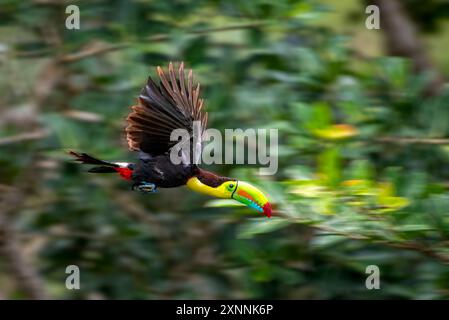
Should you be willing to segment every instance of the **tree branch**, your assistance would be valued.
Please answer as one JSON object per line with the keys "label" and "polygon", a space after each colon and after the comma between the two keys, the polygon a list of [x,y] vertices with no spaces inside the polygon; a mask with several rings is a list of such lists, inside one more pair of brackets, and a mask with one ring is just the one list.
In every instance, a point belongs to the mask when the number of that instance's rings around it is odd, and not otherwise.
{"label": "tree branch", "polygon": [[28,141],[39,140],[49,136],[49,132],[46,130],[38,130],[36,131],[28,132],[15,135],[2,138],[0,138],[0,146],[25,142]]}
{"label": "tree branch", "polygon": [[295,218],[290,215],[280,211],[278,211],[273,215],[279,216],[283,218],[291,221],[294,223],[298,223],[306,225],[314,229],[330,234],[338,235],[351,240],[366,241],[377,244],[382,245],[393,248],[408,250],[417,252],[434,259],[444,264],[449,264],[449,255],[441,253],[435,250],[420,243],[410,241],[408,242],[394,242],[382,239],[378,239],[367,235],[344,232],[329,226],[323,225],[313,225],[299,218]]}
{"label": "tree branch", "polygon": [[[100,44],[102,45],[97,44],[83,51],[72,53],[61,57],[60,61],[64,63],[72,63],[86,58],[111,52],[127,48],[131,46],[131,43],[123,43],[119,44],[113,45]],[[220,27],[210,28],[198,30],[187,31],[186,34],[191,35],[203,35],[211,33],[231,31],[235,30],[250,29],[259,27],[269,24],[266,22],[253,22],[251,23],[243,24]],[[173,36],[170,34],[160,34],[146,37],[147,42],[159,42],[168,40]]]}
{"label": "tree branch", "polygon": [[383,143],[400,144],[421,144],[442,145],[448,145],[449,143],[449,139],[441,138],[425,138],[403,137],[380,137],[376,139],[375,138],[375,142]]}
{"label": "tree branch", "polygon": [[434,95],[438,93],[444,84],[444,78],[432,64],[425,52],[424,48],[419,38],[417,29],[413,22],[408,16],[398,0],[366,0],[365,4],[374,4],[380,8],[381,28],[385,37],[385,46],[388,53],[392,55],[405,57],[410,59],[416,72],[420,73],[425,72],[430,72],[436,76],[427,88],[427,94]]}
{"label": "tree branch", "polygon": [[5,194],[0,204],[0,254],[3,255],[12,274],[15,278],[18,288],[25,293],[28,298],[32,299],[41,300],[48,299],[42,282],[37,272],[26,258],[20,244],[17,233],[10,219],[11,213],[16,210],[22,204],[24,199],[18,190],[14,190]]}

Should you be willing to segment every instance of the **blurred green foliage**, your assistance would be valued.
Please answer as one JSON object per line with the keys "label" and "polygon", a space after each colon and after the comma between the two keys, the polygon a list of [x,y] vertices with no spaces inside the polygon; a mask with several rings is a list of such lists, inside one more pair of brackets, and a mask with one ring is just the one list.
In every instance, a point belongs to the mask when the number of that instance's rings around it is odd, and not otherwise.
{"label": "blurred green foliage", "polygon": [[[449,176],[449,146],[431,141],[449,137],[449,90],[435,97],[424,94],[431,75],[414,75],[405,59],[390,57],[360,59],[346,36],[314,22],[331,9],[315,1],[276,0],[236,1],[186,1],[116,0],[74,1],[81,9],[81,30],[65,30],[65,4],[58,1],[2,1],[0,15],[0,110],[6,120],[0,122],[0,138],[35,130],[45,130],[42,138],[0,145],[0,182],[17,189],[24,199],[13,215],[25,248],[35,256],[33,264],[39,271],[50,296],[58,298],[101,298],[124,299],[180,298],[371,298],[448,298]],[[243,207],[232,207],[179,188],[145,196],[131,192],[128,184],[113,177],[88,175],[83,168],[70,162],[63,151],[70,149],[83,151],[105,159],[133,160],[136,155],[128,153],[123,137],[124,119],[147,77],[156,66],[183,60],[201,83],[212,128],[279,128],[279,171],[275,176],[259,177],[257,168],[242,166],[216,166],[209,169],[255,183],[269,194],[278,215],[268,220]],[[65,267],[74,263],[81,268],[81,290],[70,291],[65,288]],[[381,290],[365,290],[366,267],[373,264],[381,269]],[[0,257],[0,286],[8,287],[7,272]],[[21,293],[11,289],[9,297],[22,297]]]}

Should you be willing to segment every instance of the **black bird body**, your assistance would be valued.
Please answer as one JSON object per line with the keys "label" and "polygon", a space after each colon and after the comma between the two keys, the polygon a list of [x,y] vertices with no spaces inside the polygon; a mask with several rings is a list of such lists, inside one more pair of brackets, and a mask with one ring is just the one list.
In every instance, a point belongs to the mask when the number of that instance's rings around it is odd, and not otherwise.
{"label": "black bird body", "polygon": [[135,185],[138,185],[145,182],[152,183],[161,188],[170,188],[177,187],[187,184],[188,179],[199,173],[199,169],[196,165],[182,164],[174,164],[171,162],[169,154],[158,155],[153,157],[146,154],[141,153],[141,155],[133,170],[132,179]]}

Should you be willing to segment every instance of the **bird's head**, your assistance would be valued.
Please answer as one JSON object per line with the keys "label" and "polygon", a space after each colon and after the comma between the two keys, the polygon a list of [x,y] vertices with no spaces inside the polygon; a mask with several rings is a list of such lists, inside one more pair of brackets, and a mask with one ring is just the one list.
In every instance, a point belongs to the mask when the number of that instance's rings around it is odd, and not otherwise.
{"label": "bird's head", "polygon": [[[265,195],[256,187],[244,181],[232,180],[228,180],[224,181],[222,177],[212,177],[202,178],[194,177],[188,180],[187,185],[189,188],[195,191],[219,198],[229,199],[233,199],[264,214],[268,217],[271,217],[271,211],[272,213],[271,205]],[[216,178],[221,179],[221,180],[217,180]]]}

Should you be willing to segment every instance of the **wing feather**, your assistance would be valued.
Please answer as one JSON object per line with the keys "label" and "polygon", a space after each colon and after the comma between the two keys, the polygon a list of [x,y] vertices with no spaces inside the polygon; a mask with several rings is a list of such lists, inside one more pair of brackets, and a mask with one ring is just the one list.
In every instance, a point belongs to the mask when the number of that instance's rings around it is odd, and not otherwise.
{"label": "wing feather", "polygon": [[161,67],[157,67],[157,73],[159,80],[157,84],[150,76],[139,96],[137,105],[132,107],[132,112],[127,116],[128,125],[126,129],[128,143],[130,150],[137,151],[141,151],[150,155],[162,154],[168,152],[178,141],[170,141],[170,136],[174,129],[186,129],[193,138],[193,122],[198,121],[202,124],[202,134],[207,126],[207,113],[202,113],[204,102],[200,97],[200,84],[194,84],[192,70],[189,70],[186,78],[183,61],[179,66],[176,73],[173,63],[169,62],[168,71],[167,75]]}

